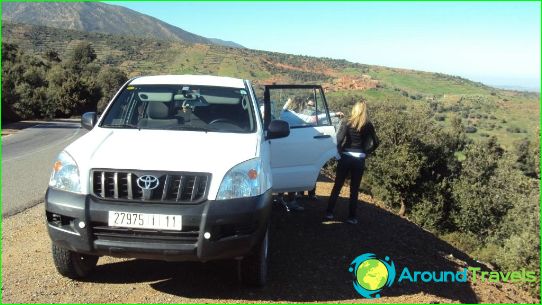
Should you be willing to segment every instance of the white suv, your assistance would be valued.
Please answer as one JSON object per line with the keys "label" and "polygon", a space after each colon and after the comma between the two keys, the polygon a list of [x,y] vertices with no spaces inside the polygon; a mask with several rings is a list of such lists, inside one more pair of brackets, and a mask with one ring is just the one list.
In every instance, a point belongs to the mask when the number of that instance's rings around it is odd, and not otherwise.
{"label": "white suv", "polygon": [[[49,234],[53,242],[53,258],[58,271],[63,275],[72,278],[80,278],[89,274],[103,255],[174,261],[194,260],[201,261],[229,258],[241,259],[241,275],[245,284],[261,286],[266,280],[269,222],[273,192],[309,190],[314,186],[321,167],[336,154],[335,130],[331,123],[322,87],[310,85],[274,85],[265,87],[263,116],[250,81],[226,77],[182,75],[139,77],[126,82],[98,120],[95,113],[84,113],[81,125],[91,131],[66,147],[55,162],[46,196],[46,214]],[[279,119],[286,109],[271,109],[275,105],[281,105],[294,95],[317,100],[311,122],[290,124]]]}

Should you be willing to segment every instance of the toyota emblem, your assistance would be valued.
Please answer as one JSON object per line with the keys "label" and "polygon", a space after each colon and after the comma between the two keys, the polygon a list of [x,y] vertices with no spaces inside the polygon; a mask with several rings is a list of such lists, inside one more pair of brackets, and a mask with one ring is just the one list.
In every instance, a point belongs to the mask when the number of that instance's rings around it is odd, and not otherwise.
{"label": "toyota emblem", "polygon": [[159,180],[157,177],[150,175],[143,175],[137,179],[137,185],[143,190],[151,190],[157,188],[159,185]]}

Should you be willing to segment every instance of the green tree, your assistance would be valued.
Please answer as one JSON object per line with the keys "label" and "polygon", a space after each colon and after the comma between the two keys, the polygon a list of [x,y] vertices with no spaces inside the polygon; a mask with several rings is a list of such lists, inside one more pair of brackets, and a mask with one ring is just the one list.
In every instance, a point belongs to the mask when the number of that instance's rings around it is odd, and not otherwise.
{"label": "green tree", "polygon": [[533,142],[527,139],[515,142],[513,151],[517,157],[517,167],[526,175],[531,177],[540,179],[540,141],[539,137],[536,137]]}
{"label": "green tree", "polygon": [[101,98],[98,103],[97,108],[97,112],[102,112],[118,90],[128,79],[125,73],[118,68],[110,67],[106,67],[101,69],[97,77],[97,83],[101,90]]}
{"label": "green tree", "polygon": [[101,92],[97,80],[97,76],[101,68],[98,64],[94,63],[96,56],[95,52],[90,43],[86,42],[82,42],[76,46],[69,56],[65,63],[53,66],[47,74],[47,78],[50,84],[47,90],[48,101],[44,106],[42,110],[43,115],[49,116],[65,116],[78,115],[88,111],[95,111],[99,100],[101,97]]}
{"label": "green tree", "polygon": [[[456,177],[459,167],[454,155],[459,139],[451,139],[450,135],[446,133],[431,119],[432,114],[429,108],[425,106],[410,107],[407,111],[405,106],[396,104],[373,105],[371,116],[381,143],[374,155],[368,159],[365,179],[374,195],[393,207],[398,207],[400,215],[410,214],[415,221],[431,229],[440,230],[447,226],[446,221],[451,205],[450,181]],[[450,139],[445,142],[441,139]]]}
{"label": "green tree", "polygon": [[19,77],[13,67],[18,61],[19,51],[18,46],[2,42],[2,122],[15,121],[20,118],[14,110],[13,105],[19,98],[16,88],[16,83]]}
{"label": "green tree", "polygon": [[44,54],[46,59],[50,62],[54,62],[57,63],[61,62],[60,56],[57,51],[51,50],[49,50]]}
{"label": "green tree", "polygon": [[16,45],[3,43],[2,48],[2,119],[5,121],[14,121],[22,119],[27,119],[39,117],[39,111],[40,105],[45,101],[45,89],[47,85],[45,78],[46,72],[49,66],[40,58],[32,55],[24,54]]}
{"label": "green tree", "polygon": [[53,101],[56,107],[55,112],[55,116],[69,116],[82,113],[96,108],[97,100],[99,99],[98,92],[96,92],[95,88],[88,86],[84,79],[77,76],[66,71],[58,71],[58,70],[49,75],[51,82],[48,92],[48,97]]}
{"label": "green tree", "polygon": [[94,49],[91,44],[91,43],[83,41],[76,45],[69,56],[67,62],[67,68],[71,69],[77,72],[81,72],[86,66],[94,61],[97,57],[96,53]]}
{"label": "green tree", "polygon": [[490,242],[501,246],[502,250],[497,252],[495,262],[504,269],[511,270],[518,270],[522,268],[527,268],[533,270],[538,270],[540,261],[540,215],[539,211],[540,205],[539,199],[538,182],[536,179],[526,179],[526,177],[516,176],[514,183],[516,187],[525,187],[520,190],[516,189],[520,193],[508,194],[513,197],[513,206],[502,219],[502,222],[497,231],[490,239]]}
{"label": "green tree", "polygon": [[502,167],[499,171],[499,164],[504,167],[503,159],[504,151],[498,144],[495,138],[493,137],[485,141],[477,143],[470,144],[467,148],[465,152],[466,159],[462,162],[462,168],[460,177],[453,186],[453,192],[456,203],[456,210],[453,215],[455,224],[463,232],[469,232],[477,235],[482,241],[496,230],[501,219],[512,205],[507,193],[510,185],[507,185],[507,181],[506,172],[503,172]]}

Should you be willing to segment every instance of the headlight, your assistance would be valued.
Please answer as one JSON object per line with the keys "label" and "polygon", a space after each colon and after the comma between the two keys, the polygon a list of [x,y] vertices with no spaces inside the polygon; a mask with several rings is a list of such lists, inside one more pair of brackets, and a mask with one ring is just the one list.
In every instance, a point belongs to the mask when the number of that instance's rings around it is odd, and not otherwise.
{"label": "headlight", "polygon": [[80,183],[78,166],[70,155],[64,151],[59,154],[53,166],[53,171],[50,179],[49,186],[57,189],[76,193],[80,193]]}
{"label": "headlight", "polygon": [[222,181],[217,195],[216,200],[221,200],[257,196],[263,194],[270,186],[270,181],[267,176],[270,173],[265,173],[260,158],[255,158],[236,165],[227,172]]}

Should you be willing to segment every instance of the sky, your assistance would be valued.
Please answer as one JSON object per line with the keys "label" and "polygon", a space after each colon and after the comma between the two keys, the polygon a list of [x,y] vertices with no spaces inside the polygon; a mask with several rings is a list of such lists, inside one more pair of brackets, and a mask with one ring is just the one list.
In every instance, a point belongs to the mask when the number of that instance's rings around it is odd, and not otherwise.
{"label": "sky", "polygon": [[198,35],[232,41],[253,49],[293,54],[335,58],[366,64],[444,73],[460,76],[490,85],[520,89],[540,90],[540,45],[541,13],[540,2],[316,2],[117,2],[109,2],[109,4],[121,5],[156,18]]}

